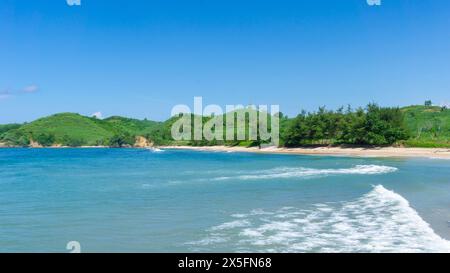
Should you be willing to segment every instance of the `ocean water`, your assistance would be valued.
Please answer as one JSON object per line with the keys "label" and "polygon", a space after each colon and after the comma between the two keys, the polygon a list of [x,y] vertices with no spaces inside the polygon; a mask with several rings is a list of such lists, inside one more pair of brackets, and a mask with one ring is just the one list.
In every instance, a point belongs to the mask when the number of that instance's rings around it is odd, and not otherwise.
{"label": "ocean water", "polygon": [[68,252],[65,247],[69,241],[79,241],[82,252],[450,252],[450,160],[422,159],[353,158],[322,156],[271,155],[245,153],[201,152],[173,150],[113,149],[0,149],[0,252]]}

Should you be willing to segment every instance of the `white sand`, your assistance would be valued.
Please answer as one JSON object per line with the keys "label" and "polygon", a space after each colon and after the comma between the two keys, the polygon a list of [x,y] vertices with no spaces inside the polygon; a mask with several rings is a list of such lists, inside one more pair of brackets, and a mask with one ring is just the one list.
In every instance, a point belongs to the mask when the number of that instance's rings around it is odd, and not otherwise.
{"label": "white sand", "polygon": [[213,146],[196,147],[190,146],[166,146],[160,148],[179,149],[206,151],[239,152],[271,153],[278,154],[288,154],[311,155],[326,155],[343,156],[366,157],[422,157],[433,158],[450,159],[450,148],[405,148],[391,147],[369,148],[352,148],[330,147],[306,148],[287,148],[269,147],[260,149],[256,147],[249,148],[243,147]]}

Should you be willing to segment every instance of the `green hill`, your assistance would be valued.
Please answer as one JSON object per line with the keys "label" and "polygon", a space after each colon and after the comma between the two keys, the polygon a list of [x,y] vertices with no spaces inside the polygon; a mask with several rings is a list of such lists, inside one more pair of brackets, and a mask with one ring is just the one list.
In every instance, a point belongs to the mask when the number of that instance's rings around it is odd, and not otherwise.
{"label": "green hill", "polygon": [[[400,144],[409,147],[450,147],[450,110],[445,108],[432,106],[410,106],[402,108],[381,108],[372,104],[372,111],[368,112],[361,108],[354,111],[329,111],[322,108],[317,112],[309,113],[303,113],[291,119],[281,115],[280,126],[281,145],[289,146],[343,144],[368,144],[377,145],[376,141],[381,143],[390,142],[382,145]],[[171,134],[172,125],[177,121],[179,117],[173,117],[163,122],[159,122],[114,116],[102,120],[73,113],[61,113],[30,122],[32,123],[0,125],[0,143],[16,146],[29,146],[31,141],[36,142],[44,146],[58,145],[69,146],[93,146],[100,145],[118,147],[135,144],[137,136],[141,136],[157,145],[191,145],[195,146],[226,145],[254,146],[260,144],[260,141],[242,140],[238,141],[200,140],[173,141]],[[203,125],[215,117],[202,117]],[[251,111],[257,110],[242,109],[234,112]],[[248,125],[246,121],[246,134],[248,139]]]}
{"label": "green hill", "polygon": [[[203,138],[202,140],[187,140],[173,141],[171,133],[172,126],[180,117],[172,117],[163,123],[157,129],[147,136],[151,140],[160,145],[178,145],[201,146],[228,145],[226,146],[242,146],[249,147],[258,145],[260,141],[249,140],[249,128],[248,123],[250,114],[254,114],[256,116],[265,113],[267,116],[268,123],[270,129],[270,120],[271,116],[267,113],[258,111],[250,108],[240,109],[222,115],[222,124],[224,124],[225,129],[223,132],[223,140],[215,140],[209,141]],[[235,118],[234,130],[235,134],[235,139],[237,139],[236,135],[237,129],[237,119],[238,115],[245,116],[245,140],[240,140],[226,141],[226,129],[225,125],[228,114],[233,114]],[[220,116],[202,116],[202,121],[203,125],[219,117]],[[193,124],[195,115],[191,115],[191,123]],[[194,139],[194,134],[192,129],[191,134],[191,138]]]}
{"label": "green hill", "polygon": [[152,121],[148,120],[141,120],[117,116],[113,116],[102,120],[105,126],[111,126],[112,129],[116,131],[128,132],[129,134],[136,135],[143,135],[150,134],[161,126],[161,122]]}
{"label": "green hill", "polygon": [[73,113],[62,113],[39,119],[33,122],[19,126],[8,126],[12,128],[0,134],[0,140],[9,144],[23,146],[29,145],[31,140],[36,141],[45,146],[56,144],[67,146],[79,146],[110,145],[114,138],[121,138],[125,139],[124,144],[134,144],[134,137],[152,132],[159,124],[158,122],[148,121],[143,121],[120,117],[112,117],[104,120],[88,117]]}
{"label": "green hill", "polygon": [[7,132],[7,131],[19,128],[22,125],[20,124],[7,124],[5,125],[0,125],[0,135],[1,135]]}
{"label": "green hill", "polygon": [[430,106],[408,106],[408,107],[401,108],[405,118],[405,122],[411,134],[411,138],[404,143],[408,146],[417,147],[450,147],[450,110],[444,107]]}

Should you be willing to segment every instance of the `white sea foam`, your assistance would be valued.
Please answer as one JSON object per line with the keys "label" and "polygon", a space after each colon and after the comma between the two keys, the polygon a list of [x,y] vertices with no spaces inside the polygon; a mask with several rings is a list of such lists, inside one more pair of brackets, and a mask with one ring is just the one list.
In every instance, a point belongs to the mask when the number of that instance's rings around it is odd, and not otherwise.
{"label": "white sea foam", "polygon": [[301,210],[294,208],[283,208],[272,213],[258,210],[245,214],[234,215],[240,220],[234,220],[209,229],[210,234],[207,238],[193,244],[199,246],[214,248],[219,247],[227,249],[268,252],[450,252],[450,242],[441,238],[432,229],[409,204],[402,196],[379,185],[374,187],[372,191],[353,201],[331,204],[319,204],[308,210]]}
{"label": "white sea foam", "polygon": [[153,152],[155,152],[159,153],[160,152],[164,152],[164,150],[154,147],[151,147],[146,149]]}
{"label": "white sea foam", "polygon": [[231,179],[246,180],[271,179],[278,178],[292,178],[321,176],[336,175],[358,174],[361,175],[372,175],[389,173],[394,172],[398,170],[397,168],[388,166],[372,165],[357,165],[351,168],[329,169],[321,169],[305,168],[301,167],[297,168],[278,168],[267,170],[258,171],[253,173],[243,175],[227,176],[223,176],[215,178],[214,180],[227,180]]}
{"label": "white sea foam", "polygon": [[212,231],[223,230],[232,228],[245,227],[250,225],[250,222],[246,220],[237,220],[235,221],[227,222],[218,226],[211,228]]}

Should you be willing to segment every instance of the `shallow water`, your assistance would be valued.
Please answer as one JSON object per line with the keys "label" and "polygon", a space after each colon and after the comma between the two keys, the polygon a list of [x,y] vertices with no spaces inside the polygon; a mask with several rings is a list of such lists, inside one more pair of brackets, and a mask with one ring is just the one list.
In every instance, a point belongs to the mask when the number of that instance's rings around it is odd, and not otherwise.
{"label": "shallow water", "polygon": [[132,149],[0,149],[0,252],[65,252],[68,241],[79,241],[83,252],[119,252],[123,251],[144,252],[180,252],[189,251],[216,252],[405,252],[450,252],[450,161],[431,159],[371,159],[318,156],[275,155],[240,153],[202,152],[169,150],[159,151]]}

